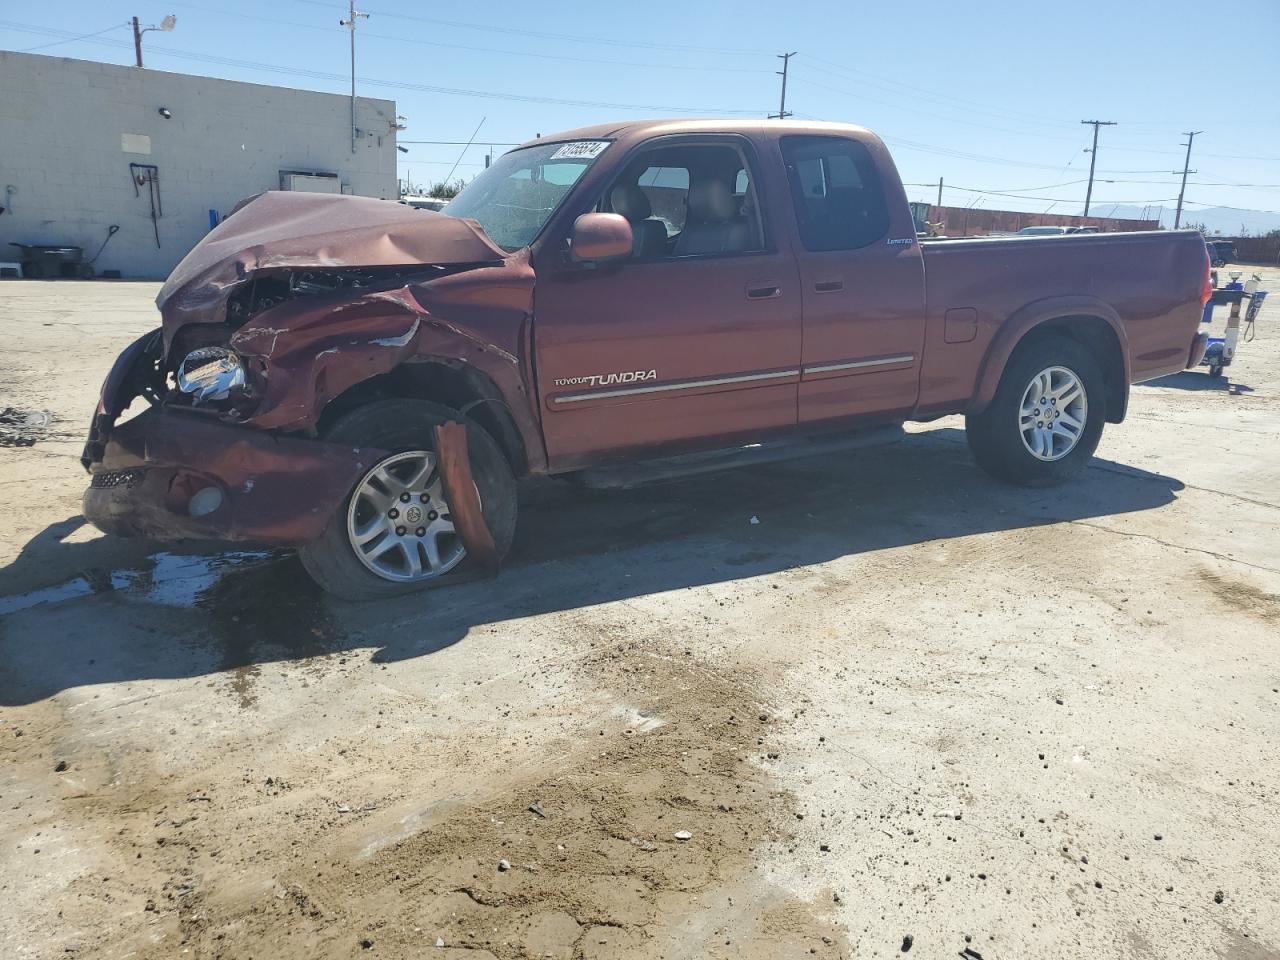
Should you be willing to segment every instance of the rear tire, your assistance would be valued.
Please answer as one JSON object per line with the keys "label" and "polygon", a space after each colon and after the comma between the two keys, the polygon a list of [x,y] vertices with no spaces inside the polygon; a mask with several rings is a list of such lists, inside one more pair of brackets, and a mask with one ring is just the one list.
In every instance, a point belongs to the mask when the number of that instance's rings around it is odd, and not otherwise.
{"label": "rear tire", "polygon": [[1105,383],[1100,367],[1090,351],[1079,342],[1061,335],[1042,335],[1019,345],[1007,364],[992,402],[983,412],[966,416],[967,441],[976,461],[986,472],[1005,482],[1028,486],[1052,486],[1082,475],[1100,440],[1106,413]]}
{"label": "rear tire", "polygon": [[[337,420],[324,436],[329,441],[385,449],[392,455],[379,462],[395,466],[408,451],[434,452],[433,427],[452,420],[466,425],[470,466],[480,498],[483,515],[495,541],[499,558],[506,557],[514,537],[517,509],[517,488],[512,470],[496,441],[481,426],[453,409],[427,401],[394,399],[374,402],[354,410]],[[352,542],[351,521],[364,506],[351,503],[366,484],[363,478],[342,502],[319,539],[299,547],[299,556],[306,571],[322,589],[341,598],[356,601],[385,598],[464,581],[474,576],[469,557],[440,563],[440,572],[415,579],[390,579],[374,571],[379,564],[360,559]],[[429,525],[437,516],[431,513],[414,522]],[[434,484],[438,496],[430,501],[434,506],[439,499],[439,486]],[[389,540],[396,527],[381,521],[393,529],[385,534]],[[447,519],[447,505],[438,512]],[[407,524],[410,537],[417,527]],[[445,549],[461,550],[459,543]],[[424,558],[415,552],[420,563]]]}

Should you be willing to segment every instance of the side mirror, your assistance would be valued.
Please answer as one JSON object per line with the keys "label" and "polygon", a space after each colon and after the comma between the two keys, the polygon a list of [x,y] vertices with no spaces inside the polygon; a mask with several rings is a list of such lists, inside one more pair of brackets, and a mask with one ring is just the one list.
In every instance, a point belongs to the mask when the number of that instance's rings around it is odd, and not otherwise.
{"label": "side mirror", "polygon": [[575,221],[572,231],[570,253],[575,261],[599,261],[631,256],[634,241],[631,225],[623,216],[615,213],[590,212],[579,216]]}

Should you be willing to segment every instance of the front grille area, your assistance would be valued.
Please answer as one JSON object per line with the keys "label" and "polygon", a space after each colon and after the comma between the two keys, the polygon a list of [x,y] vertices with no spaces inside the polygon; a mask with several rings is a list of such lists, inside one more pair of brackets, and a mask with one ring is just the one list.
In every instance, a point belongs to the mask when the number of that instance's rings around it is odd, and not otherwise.
{"label": "front grille area", "polygon": [[140,469],[133,469],[129,470],[100,472],[91,476],[91,488],[109,489],[123,487],[130,488],[140,482],[144,477],[144,471]]}

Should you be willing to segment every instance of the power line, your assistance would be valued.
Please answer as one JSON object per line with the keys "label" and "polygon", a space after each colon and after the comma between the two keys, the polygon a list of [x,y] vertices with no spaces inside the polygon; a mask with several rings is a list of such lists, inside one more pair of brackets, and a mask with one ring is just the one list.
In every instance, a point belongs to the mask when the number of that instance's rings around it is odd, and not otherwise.
{"label": "power line", "polygon": [[[625,41],[609,38],[536,31],[519,28],[465,22],[380,10],[372,10],[368,12],[384,17],[471,30],[562,41],[623,47],[669,50],[687,53],[706,53],[747,56],[758,56],[769,51],[753,49],[671,44],[640,41]],[[324,0],[294,0],[294,2],[304,3],[329,9],[332,5]]]}
{"label": "power line", "polygon": [[[968,193],[1007,197],[1015,199],[1020,199],[1061,202],[1063,203],[1070,202],[1071,198],[1056,198],[1044,196],[1037,196],[1005,191],[971,188],[947,184],[946,190],[957,190]],[[1171,202],[1174,198],[1169,198],[1165,200],[1118,200],[1110,199],[1101,202],[1126,204]]]}
{"label": "power line", "polygon": [[[845,96],[863,103],[871,103],[889,107],[895,110],[904,110],[908,112],[966,126],[978,127],[1025,137],[1026,132],[983,122],[976,120],[963,120],[878,99],[803,77],[797,77],[795,81]],[[1059,140],[1076,143],[1069,138],[1037,135],[1039,139]]]}
{"label": "power line", "polygon": [[[384,80],[359,76],[360,82],[373,86],[446,95],[515,101],[520,102],[632,111],[647,111],[652,110],[695,115],[717,114],[746,117],[758,116],[758,110],[732,109],[716,107],[693,107],[664,104],[637,104],[582,100],[439,86],[402,81]],[[350,77],[328,72],[286,67],[274,64],[237,59],[170,48],[155,51],[154,56],[162,56],[327,81],[348,81]],[[45,28],[38,28],[1,20],[0,25],[23,32],[55,36],[69,32]],[[100,38],[88,42],[127,48],[129,43]]]}
{"label": "power line", "polygon": [[[685,63],[671,64],[561,55],[452,43],[442,41],[422,39],[418,37],[383,34],[362,30],[361,35],[365,38],[447,49],[565,62],[641,68],[648,69],[692,71],[715,73],[738,73],[764,75],[768,71],[758,68],[707,66]],[[328,31],[327,27],[255,14],[239,13],[237,17],[299,29]],[[220,9],[182,0],[169,0],[171,5],[221,14],[225,13]]]}
{"label": "power line", "polygon": [[31,52],[66,43],[89,39],[100,36],[114,30],[121,29],[129,27],[129,24],[116,24],[95,32],[53,41],[51,42],[14,51],[22,53]]}
{"label": "power line", "polygon": [[938,101],[951,100],[970,108],[977,107],[1000,118],[1017,118],[1024,122],[1036,123],[1042,125],[1073,125],[1072,121],[1045,118],[1044,116],[1009,109],[1002,105],[988,105],[975,101],[940,93],[853,68],[817,57],[806,55],[806,62],[816,62],[841,72],[833,74],[831,70],[824,70],[820,67],[814,68],[835,76],[844,75],[863,84],[877,86],[892,92],[892,88],[884,85],[889,84]]}
{"label": "power line", "polygon": [[[398,138],[396,143],[412,145],[468,146],[472,141],[415,140],[410,140]],[[525,141],[513,142],[503,142],[487,140],[479,142],[487,146],[518,146]]]}

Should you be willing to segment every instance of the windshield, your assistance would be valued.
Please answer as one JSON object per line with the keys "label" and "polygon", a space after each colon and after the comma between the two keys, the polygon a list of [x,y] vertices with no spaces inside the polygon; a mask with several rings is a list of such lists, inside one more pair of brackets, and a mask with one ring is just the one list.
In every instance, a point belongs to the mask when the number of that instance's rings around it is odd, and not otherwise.
{"label": "windshield", "polygon": [[442,212],[450,216],[477,220],[493,243],[508,251],[514,251],[530,244],[573,186],[608,146],[609,141],[576,141],[528,147],[505,154],[461,191]]}

